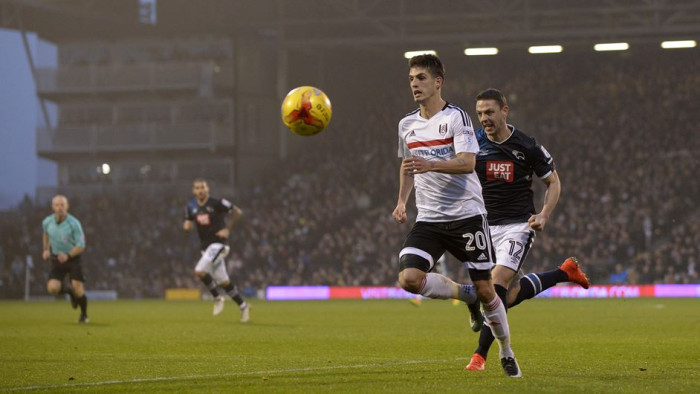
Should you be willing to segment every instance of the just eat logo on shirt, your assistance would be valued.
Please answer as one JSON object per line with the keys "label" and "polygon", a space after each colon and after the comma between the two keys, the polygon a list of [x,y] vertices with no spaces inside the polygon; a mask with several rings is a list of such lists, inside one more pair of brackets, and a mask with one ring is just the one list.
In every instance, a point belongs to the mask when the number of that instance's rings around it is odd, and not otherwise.
{"label": "just eat logo on shirt", "polygon": [[198,225],[207,226],[211,224],[209,215],[204,213],[200,214],[198,214],[197,213],[196,218]]}
{"label": "just eat logo on shirt", "polygon": [[498,181],[512,183],[514,179],[514,167],[512,162],[506,161],[487,161],[486,165],[486,169],[487,181]]}

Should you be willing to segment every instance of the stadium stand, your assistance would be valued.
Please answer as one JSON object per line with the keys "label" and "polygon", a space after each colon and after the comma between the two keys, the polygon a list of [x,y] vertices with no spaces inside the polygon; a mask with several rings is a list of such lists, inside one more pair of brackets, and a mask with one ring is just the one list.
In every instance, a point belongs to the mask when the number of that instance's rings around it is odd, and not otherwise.
{"label": "stadium stand", "polygon": [[[550,269],[571,254],[580,258],[593,282],[600,284],[620,279],[629,284],[676,283],[700,283],[697,263],[700,241],[697,198],[700,193],[700,179],[695,175],[700,139],[691,137],[700,120],[697,108],[700,75],[686,71],[697,67],[697,55],[671,54],[662,57],[640,54],[606,55],[605,63],[592,56],[561,56],[554,59],[469,63],[468,73],[460,71],[461,64],[448,61],[448,89],[442,96],[470,111],[473,121],[473,97],[484,87],[498,87],[510,98],[512,111],[509,121],[537,138],[553,155],[563,183],[563,195],[546,232],[538,235],[526,266],[528,272]],[[363,120],[362,127],[340,119],[314,141],[313,154],[289,158],[272,167],[257,183],[229,197],[244,210],[244,218],[233,232],[229,270],[247,297],[270,285],[393,285],[396,279],[398,249],[409,226],[397,226],[390,217],[397,194],[396,121],[413,107],[405,101],[409,89],[401,92],[382,92],[358,106]],[[134,187],[122,192],[84,197],[70,196],[72,212],[82,219],[89,242],[84,258],[88,289],[116,289],[120,297],[162,297],[168,287],[200,287],[191,271],[198,254],[197,242],[180,231],[186,195],[141,193]],[[40,258],[41,220],[51,211],[28,200],[0,216],[0,297],[21,297],[24,289],[24,256],[33,255],[31,294],[43,294],[47,270]],[[114,110],[98,107],[67,112],[66,125],[91,125],[94,119],[127,122],[130,107],[117,105]],[[177,103],[178,110],[169,113],[154,106],[132,116],[171,122],[198,119],[196,103]],[[79,180],[84,183],[104,182],[102,178],[85,176]],[[211,101],[205,110],[216,111],[217,101]],[[140,180],[124,178],[125,187]],[[453,270],[456,276],[466,275],[462,270]],[[118,112],[125,117],[112,118]]]}

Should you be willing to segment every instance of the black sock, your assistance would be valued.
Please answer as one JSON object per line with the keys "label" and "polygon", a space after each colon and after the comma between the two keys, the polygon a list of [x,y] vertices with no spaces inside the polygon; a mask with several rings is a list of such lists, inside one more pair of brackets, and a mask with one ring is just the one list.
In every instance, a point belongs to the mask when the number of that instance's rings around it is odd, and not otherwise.
{"label": "black sock", "polygon": [[219,293],[217,288],[217,284],[213,281],[212,277],[208,274],[205,275],[205,276],[201,278],[201,280],[207,287],[214,298],[218,297]]}
{"label": "black sock", "polygon": [[475,352],[481,355],[485,360],[490,348],[493,343],[495,339],[491,330],[490,327],[484,324],[481,330],[477,350],[476,348]]}
{"label": "black sock", "polygon": [[523,301],[534,297],[543,291],[559,283],[568,281],[568,277],[565,272],[557,268],[553,270],[542,273],[534,273],[526,275],[520,279],[520,290],[514,302],[510,307],[515,307]]}
{"label": "black sock", "polygon": [[87,308],[87,298],[85,294],[81,295],[83,296],[76,298],[77,302],[80,307],[81,311],[81,315],[86,316],[87,316],[87,312],[86,314]]}
{"label": "black sock", "polygon": [[69,289],[66,289],[65,293],[68,294],[70,299],[72,303],[75,302],[77,302],[79,297],[78,298],[72,288],[67,288]]}
{"label": "black sock", "polygon": [[537,277],[533,277],[537,274],[529,274],[521,278],[520,279],[520,289],[512,305],[510,305],[510,309],[518,305],[523,301],[532,298],[537,294],[534,283],[537,283],[539,286],[539,280]]}
{"label": "black sock", "polygon": [[567,274],[563,271],[557,268],[543,273],[538,273],[536,274],[540,279],[542,285],[542,289],[540,292],[549,288],[561,282],[568,282],[568,278]]}
{"label": "black sock", "polygon": [[236,286],[231,283],[227,284],[229,285],[223,287],[223,288],[230,297],[240,306],[245,302],[240,295],[240,294]]}

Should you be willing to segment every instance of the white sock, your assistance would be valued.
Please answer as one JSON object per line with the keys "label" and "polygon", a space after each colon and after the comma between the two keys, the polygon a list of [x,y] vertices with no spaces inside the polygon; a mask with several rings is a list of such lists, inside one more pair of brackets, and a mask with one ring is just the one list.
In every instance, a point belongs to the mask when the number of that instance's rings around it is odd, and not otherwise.
{"label": "white sock", "polygon": [[492,301],[486,304],[483,304],[483,312],[486,323],[490,328],[494,336],[497,340],[499,344],[500,350],[499,354],[500,358],[509,357],[514,357],[514,355],[510,345],[510,337],[506,311],[500,298],[497,295]]}
{"label": "white sock", "polygon": [[422,284],[419,294],[429,298],[438,299],[458,299],[472,304],[476,299],[476,294],[472,285],[461,285],[442,275],[434,273],[428,273]]}

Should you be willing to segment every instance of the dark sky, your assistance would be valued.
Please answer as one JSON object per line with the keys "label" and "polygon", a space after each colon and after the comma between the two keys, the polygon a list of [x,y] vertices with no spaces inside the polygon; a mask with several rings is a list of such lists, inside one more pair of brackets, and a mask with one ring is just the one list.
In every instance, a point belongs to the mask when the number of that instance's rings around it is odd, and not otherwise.
{"label": "dark sky", "polygon": [[[39,112],[34,83],[20,33],[16,31],[0,29],[0,209],[6,209],[17,204],[25,194],[34,196],[37,185],[56,185],[56,174],[55,165],[44,160],[38,160],[36,155],[35,130],[38,124],[43,124]],[[56,51],[53,45],[38,40],[36,34],[28,34],[28,40],[37,66],[56,66]]]}

